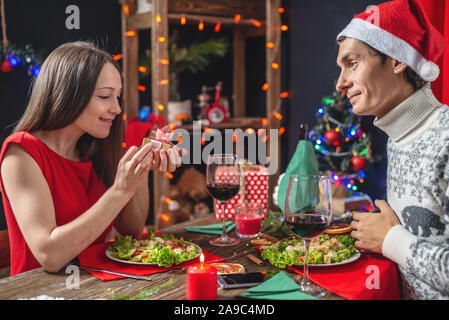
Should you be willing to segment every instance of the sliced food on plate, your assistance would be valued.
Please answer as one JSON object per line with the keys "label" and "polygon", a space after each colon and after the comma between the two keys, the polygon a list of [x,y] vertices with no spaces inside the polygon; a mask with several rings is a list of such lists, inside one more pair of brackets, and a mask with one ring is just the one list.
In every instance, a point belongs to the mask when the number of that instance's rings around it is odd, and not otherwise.
{"label": "sliced food on plate", "polygon": [[[348,235],[341,235],[331,236],[323,234],[310,240],[308,259],[309,266],[329,266],[352,262],[360,257],[360,253],[354,247],[355,239]],[[271,246],[265,246],[261,247],[262,251],[261,255],[263,259],[267,260],[276,267],[281,268],[294,265],[304,265],[305,251],[303,240],[299,238],[282,239]]]}
{"label": "sliced food on plate", "polygon": [[140,239],[136,239],[131,236],[125,236],[117,237],[111,245],[106,249],[106,256],[111,259],[116,261],[134,264],[156,265],[163,267],[169,267],[180,264],[185,261],[197,258],[201,252],[201,248],[195,244],[185,241],[182,237],[178,239],[172,234],[156,235],[155,230],[150,230],[149,235]]}
{"label": "sliced food on plate", "polygon": [[245,267],[244,269],[243,265],[235,263],[211,263],[211,265],[215,267],[217,269],[217,273],[220,274],[226,274],[241,273],[245,272]]}

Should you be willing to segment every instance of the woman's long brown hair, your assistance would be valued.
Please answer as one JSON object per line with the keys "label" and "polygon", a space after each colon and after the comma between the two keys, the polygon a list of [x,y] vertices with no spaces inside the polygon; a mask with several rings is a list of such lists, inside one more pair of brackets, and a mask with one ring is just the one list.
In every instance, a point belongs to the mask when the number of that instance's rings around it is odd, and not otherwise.
{"label": "woman's long brown hair", "polygon": [[[50,131],[63,128],[74,122],[79,116],[92,98],[96,83],[103,66],[107,63],[113,64],[121,74],[119,68],[111,56],[91,43],[82,41],[63,44],[55,49],[47,58],[41,67],[41,71],[35,80],[29,102],[23,115],[12,132],[25,131],[30,132],[38,130]],[[79,139],[76,147],[79,155],[83,159],[87,158],[92,160],[93,167],[99,177],[108,189],[113,184],[118,163],[123,153],[122,146],[124,128],[121,114],[114,119],[108,138],[102,139],[97,139],[86,133]]]}

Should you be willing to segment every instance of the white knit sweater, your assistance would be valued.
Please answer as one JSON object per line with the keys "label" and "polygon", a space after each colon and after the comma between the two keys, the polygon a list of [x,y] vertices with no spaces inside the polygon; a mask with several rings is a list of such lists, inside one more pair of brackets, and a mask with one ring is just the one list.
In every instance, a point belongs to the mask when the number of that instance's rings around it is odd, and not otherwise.
{"label": "white knit sweater", "polygon": [[401,224],[392,228],[387,234],[381,250],[385,256],[397,263],[402,274],[402,278],[406,280],[419,299],[449,299],[449,107],[438,102],[430,88],[425,87],[418,90],[383,117],[374,121],[374,125],[387,133],[389,137],[387,148],[388,159],[387,180],[387,202],[399,217]]}

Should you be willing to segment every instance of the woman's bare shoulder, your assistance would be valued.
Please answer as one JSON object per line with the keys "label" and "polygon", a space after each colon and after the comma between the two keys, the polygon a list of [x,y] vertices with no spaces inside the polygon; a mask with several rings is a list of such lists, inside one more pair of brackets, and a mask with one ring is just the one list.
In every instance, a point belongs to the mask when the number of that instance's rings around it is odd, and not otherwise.
{"label": "woman's bare shoulder", "polygon": [[43,177],[43,175],[38,165],[30,154],[18,144],[14,143],[11,143],[6,150],[0,165],[2,179],[15,178],[19,177],[23,179],[24,178]]}

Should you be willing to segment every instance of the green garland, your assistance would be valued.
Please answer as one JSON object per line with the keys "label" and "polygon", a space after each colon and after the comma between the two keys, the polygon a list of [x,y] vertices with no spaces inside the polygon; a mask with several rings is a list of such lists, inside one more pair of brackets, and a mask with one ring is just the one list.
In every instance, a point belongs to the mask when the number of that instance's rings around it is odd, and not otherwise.
{"label": "green garland", "polygon": [[41,58],[36,54],[34,50],[30,44],[23,46],[17,46],[13,44],[8,44],[4,50],[2,43],[0,46],[0,71],[5,73],[9,72],[12,68],[18,66],[22,66],[26,69],[27,73],[31,76],[36,76],[40,73]]}

